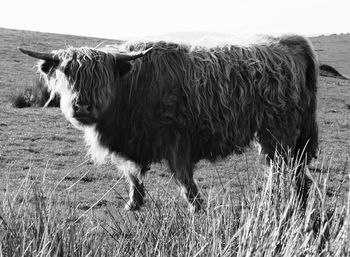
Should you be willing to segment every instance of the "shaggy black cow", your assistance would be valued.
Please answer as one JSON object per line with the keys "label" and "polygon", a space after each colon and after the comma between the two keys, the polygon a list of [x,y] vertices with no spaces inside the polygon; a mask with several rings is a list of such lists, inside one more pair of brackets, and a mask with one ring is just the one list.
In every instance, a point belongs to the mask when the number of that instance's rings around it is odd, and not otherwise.
{"label": "shaggy black cow", "polygon": [[261,144],[262,151],[270,160],[274,158],[276,151],[285,156],[289,153],[307,163],[316,155],[318,144],[318,133],[316,121],[316,92],[318,73],[318,63],[310,42],[301,36],[288,36],[283,38],[268,39],[266,43],[247,47],[225,45],[211,48],[164,42],[147,42],[127,43],[123,45],[98,49],[92,48],[70,48],[49,53],[36,52],[20,49],[23,53],[42,60],[38,68],[46,79],[53,95],[57,92],[61,98],[61,109],[68,120],[76,127],[84,131],[90,154],[95,161],[100,162],[110,155],[112,160],[128,179],[130,184],[130,200],[125,207],[129,209],[138,209],[143,203],[144,191],[141,178],[151,163],[166,160],[177,182],[183,189],[188,202],[196,211],[200,208],[202,201],[193,178],[193,170],[195,163],[202,159],[215,160],[233,153],[240,153],[255,139]]}

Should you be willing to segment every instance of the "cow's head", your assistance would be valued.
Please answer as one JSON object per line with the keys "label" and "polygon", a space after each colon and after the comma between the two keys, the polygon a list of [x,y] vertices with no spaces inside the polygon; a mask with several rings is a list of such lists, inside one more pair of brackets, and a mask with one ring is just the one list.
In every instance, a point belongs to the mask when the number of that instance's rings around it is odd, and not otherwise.
{"label": "cow's head", "polygon": [[112,51],[90,48],[69,48],[65,50],[60,50],[49,53],[35,52],[19,48],[19,50],[25,54],[40,60],[38,67],[39,71],[45,79],[51,92],[51,96],[58,92],[61,100],[60,106],[67,119],[77,128],[82,129],[86,126],[93,125],[97,122],[101,114],[107,109],[111,102],[111,98],[114,94],[117,79],[126,75],[130,70],[132,66],[129,61],[142,57],[147,54],[151,48],[144,51],[137,52],[121,53],[115,49]]}

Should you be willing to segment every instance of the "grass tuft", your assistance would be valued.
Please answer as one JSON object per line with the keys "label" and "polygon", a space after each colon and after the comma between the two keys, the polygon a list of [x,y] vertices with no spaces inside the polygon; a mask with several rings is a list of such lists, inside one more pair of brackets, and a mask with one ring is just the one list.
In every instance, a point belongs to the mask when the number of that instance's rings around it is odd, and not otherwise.
{"label": "grass tuft", "polygon": [[[30,88],[28,88],[21,92],[17,95],[13,97],[12,98],[12,106],[16,108],[35,107],[43,107],[48,100],[50,96],[50,91],[49,93],[48,88],[44,80],[40,78],[38,78],[33,82],[33,86]],[[60,100],[58,95],[56,95],[53,100],[51,100],[48,106],[49,107],[59,107],[60,105]]]}
{"label": "grass tuft", "polygon": [[28,95],[28,90],[25,90],[25,91],[18,94],[17,96],[13,97],[12,102],[12,106],[18,108],[23,108],[32,106],[31,105],[29,98],[30,100],[30,91]]}

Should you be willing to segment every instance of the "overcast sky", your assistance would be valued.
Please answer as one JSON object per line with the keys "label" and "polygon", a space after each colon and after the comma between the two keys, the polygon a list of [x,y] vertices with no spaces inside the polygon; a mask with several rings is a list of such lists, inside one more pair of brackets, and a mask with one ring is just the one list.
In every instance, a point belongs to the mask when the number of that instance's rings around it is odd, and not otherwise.
{"label": "overcast sky", "polygon": [[117,39],[167,34],[177,32],[186,32],[197,31],[223,33],[236,35],[263,34],[278,34],[295,33],[308,36],[321,34],[344,33],[350,32],[350,0],[269,0],[265,1],[261,0],[214,0],[210,1],[188,0],[146,0],[140,1],[126,0],[122,1],[90,0],[83,1],[77,0],[2,0],[0,7],[0,27],[9,28],[99,37]]}

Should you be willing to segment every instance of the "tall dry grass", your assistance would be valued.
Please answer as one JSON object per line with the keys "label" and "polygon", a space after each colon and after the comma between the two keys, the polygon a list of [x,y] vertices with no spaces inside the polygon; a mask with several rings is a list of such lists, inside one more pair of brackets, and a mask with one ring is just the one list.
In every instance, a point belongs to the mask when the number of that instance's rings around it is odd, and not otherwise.
{"label": "tall dry grass", "polygon": [[213,187],[209,189],[205,209],[199,213],[191,214],[175,200],[163,201],[153,195],[150,206],[139,212],[129,213],[108,207],[103,215],[95,215],[93,209],[84,215],[78,209],[72,193],[59,193],[48,187],[45,181],[32,181],[26,178],[15,193],[7,193],[1,202],[0,211],[0,248],[1,256],[349,256],[350,252],[350,194],[345,202],[336,197],[328,199],[327,195],[328,175],[326,171],[315,178],[311,188],[307,206],[305,210],[298,205],[298,199],[292,174],[297,170],[295,166],[282,163],[267,172],[263,186],[255,185],[253,191],[242,188],[242,204],[236,205],[230,189],[224,187],[220,189]]}

